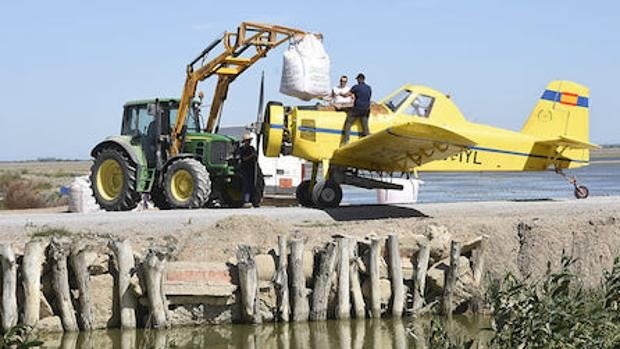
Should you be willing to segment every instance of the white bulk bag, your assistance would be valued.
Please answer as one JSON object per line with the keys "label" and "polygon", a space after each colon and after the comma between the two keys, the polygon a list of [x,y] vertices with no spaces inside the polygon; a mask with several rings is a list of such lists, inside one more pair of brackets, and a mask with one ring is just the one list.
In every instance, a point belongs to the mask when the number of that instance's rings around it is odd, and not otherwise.
{"label": "white bulk bag", "polygon": [[309,100],[317,97],[329,95],[330,91],[330,60],[320,40],[315,35],[309,34],[304,36],[301,40],[291,42],[290,46],[284,54],[280,92],[287,95],[299,98],[303,100]]}
{"label": "white bulk bag", "polygon": [[90,181],[88,176],[83,176],[79,177],[75,177],[69,187],[69,212],[95,212],[101,210],[95,201],[90,185]]}

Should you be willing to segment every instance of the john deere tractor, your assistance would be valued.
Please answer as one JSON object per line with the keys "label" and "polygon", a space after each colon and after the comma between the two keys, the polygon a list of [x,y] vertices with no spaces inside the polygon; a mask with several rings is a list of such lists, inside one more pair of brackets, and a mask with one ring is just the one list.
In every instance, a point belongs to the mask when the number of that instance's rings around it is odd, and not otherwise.
{"label": "john deere tractor", "polygon": [[[198,208],[216,202],[228,207],[238,207],[242,205],[242,181],[238,168],[239,161],[234,155],[239,142],[231,137],[216,134],[201,132],[194,118],[187,118],[182,151],[171,158],[166,151],[170,144],[170,131],[176,121],[179,103],[177,99],[153,100],[133,101],[125,104],[120,136],[109,137],[94,148],[91,153],[95,160],[91,170],[91,180],[94,196],[101,207],[109,211],[121,211],[134,209],[142,199],[142,195],[150,193],[151,199],[159,209],[182,208]],[[258,206],[262,197],[264,183],[258,167],[256,174],[256,191],[252,198],[253,205]]]}
{"label": "john deere tractor", "polygon": [[[268,51],[297,35],[306,34],[301,30],[279,26],[244,22],[233,32],[226,32],[211,44],[187,66],[185,85],[180,99],[163,98],[150,100],[131,101],[125,104],[120,135],[109,137],[95,146],[91,153],[95,161],[91,169],[91,183],[95,199],[102,208],[109,211],[132,210],[147,193],[159,209],[185,208],[198,208],[217,203],[231,207],[242,206],[242,178],[239,171],[239,160],[235,156],[239,142],[233,138],[217,134],[221,112],[231,82],[259,59],[265,57]],[[205,128],[201,129],[200,110],[202,94],[198,100],[195,96],[197,83],[216,75],[218,79]],[[264,183],[259,166],[255,171],[255,192],[250,200],[256,207],[262,199]],[[259,105],[259,121],[262,107]]]}

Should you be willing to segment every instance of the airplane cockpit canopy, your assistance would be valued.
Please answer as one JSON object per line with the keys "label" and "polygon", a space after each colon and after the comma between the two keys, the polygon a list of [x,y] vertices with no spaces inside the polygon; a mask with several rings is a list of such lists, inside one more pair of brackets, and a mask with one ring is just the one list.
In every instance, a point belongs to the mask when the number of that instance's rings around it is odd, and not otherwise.
{"label": "airplane cockpit canopy", "polygon": [[400,113],[419,117],[428,118],[431,112],[435,99],[434,97],[422,94],[418,94],[406,88],[404,88],[397,92],[385,101],[384,104],[394,113]]}

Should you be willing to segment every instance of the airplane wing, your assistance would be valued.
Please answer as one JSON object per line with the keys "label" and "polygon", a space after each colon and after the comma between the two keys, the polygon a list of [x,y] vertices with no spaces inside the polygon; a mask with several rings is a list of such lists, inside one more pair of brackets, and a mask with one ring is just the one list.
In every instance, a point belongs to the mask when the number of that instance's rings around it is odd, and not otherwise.
{"label": "airplane wing", "polygon": [[409,171],[420,165],[436,160],[444,159],[452,155],[462,152],[465,148],[477,144],[471,140],[447,128],[434,125],[419,123],[408,123],[386,129],[345,145],[334,152],[331,162],[335,164],[363,169],[392,172]]}
{"label": "airplane wing", "polygon": [[550,146],[563,146],[574,149],[593,149],[600,148],[598,145],[584,141],[583,141],[565,136],[559,136],[559,138],[557,139],[541,141],[537,142],[537,143]]}

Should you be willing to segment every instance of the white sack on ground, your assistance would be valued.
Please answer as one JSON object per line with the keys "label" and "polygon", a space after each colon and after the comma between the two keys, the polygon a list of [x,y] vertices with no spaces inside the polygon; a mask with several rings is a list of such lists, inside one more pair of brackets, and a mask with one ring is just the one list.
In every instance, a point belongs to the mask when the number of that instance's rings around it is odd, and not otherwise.
{"label": "white sack on ground", "polygon": [[287,50],[284,54],[283,65],[280,89],[280,93],[306,100],[330,94],[330,60],[320,40],[314,35],[308,34],[300,40],[292,42]]}
{"label": "white sack on ground", "polygon": [[78,177],[75,177],[69,187],[70,190],[69,195],[69,211],[72,212],[82,212],[80,213],[96,212],[100,210],[93,196],[92,190],[90,186],[90,181],[88,176],[82,176]]}

